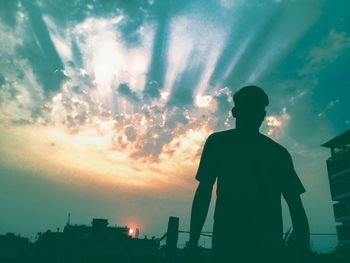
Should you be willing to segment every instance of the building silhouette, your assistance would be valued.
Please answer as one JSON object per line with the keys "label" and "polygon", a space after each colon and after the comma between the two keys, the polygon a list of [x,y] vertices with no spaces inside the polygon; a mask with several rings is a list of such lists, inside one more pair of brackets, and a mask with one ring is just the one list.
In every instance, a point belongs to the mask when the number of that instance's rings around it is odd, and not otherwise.
{"label": "building silhouette", "polygon": [[138,262],[141,258],[147,262],[156,260],[158,256],[159,243],[153,239],[143,239],[133,238],[129,227],[125,226],[108,226],[108,219],[95,219],[92,220],[91,226],[83,225],[71,225],[70,223],[65,226],[63,232],[54,232],[48,231],[39,235],[35,245],[36,249],[35,254],[40,262]]}
{"label": "building silhouette", "polygon": [[341,224],[336,225],[339,243],[342,245],[350,245],[350,129],[321,145],[331,149],[331,155],[327,161],[327,165],[328,175],[332,199],[334,201],[333,205],[335,221]]}
{"label": "building silhouette", "polygon": [[29,256],[29,252],[30,246],[29,239],[27,238],[22,237],[13,233],[8,233],[4,235],[0,235],[0,262],[9,262],[7,263],[24,262]]}
{"label": "building silhouette", "polygon": [[28,239],[9,233],[5,235],[0,235],[0,262],[15,263],[19,262],[24,263],[29,263],[33,262],[38,263],[78,263],[82,262],[87,263],[100,263],[119,262],[123,263],[144,262],[160,262],[159,240],[154,238],[150,239],[144,238],[143,239],[137,238],[139,230],[133,235],[131,229],[126,226],[109,226],[107,219],[102,219],[98,218],[92,220],[91,225],[71,225],[69,219],[63,230],[52,231],[48,230],[42,233],[38,233],[37,238],[33,244]]}

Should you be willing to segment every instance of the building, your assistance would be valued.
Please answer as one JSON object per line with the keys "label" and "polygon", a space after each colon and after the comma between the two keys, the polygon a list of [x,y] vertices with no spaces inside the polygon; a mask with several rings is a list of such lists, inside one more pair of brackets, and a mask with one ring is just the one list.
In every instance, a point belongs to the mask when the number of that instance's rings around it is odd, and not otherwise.
{"label": "building", "polygon": [[25,238],[20,236],[13,233],[8,233],[5,235],[0,235],[0,262],[13,263],[25,262],[25,259],[28,257],[29,253],[30,244],[28,238]]}
{"label": "building", "polygon": [[328,175],[332,199],[334,201],[333,205],[335,221],[339,223],[336,227],[337,227],[338,240],[341,245],[350,244],[350,130],[349,130],[323,144],[322,146],[331,149],[331,155],[327,161],[327,165]]}
{"label": "building", "polygon": [[159,242],[155,239],[143,239],[133,238],[129,227],[125,226],[108,226],[108,219],[93,219],[91,226],[83,225],[72,225],[69,223],[65,226],[63,232],[57,231],[58,232],[47,231],[38,235],[38,238],[34,245],[33,262],[49,263],[54,262],[60,262],[64,263],[75,262],[83,262],[88,263],[97,262],[101,263],[108,262],[158,262],[159,258]]}

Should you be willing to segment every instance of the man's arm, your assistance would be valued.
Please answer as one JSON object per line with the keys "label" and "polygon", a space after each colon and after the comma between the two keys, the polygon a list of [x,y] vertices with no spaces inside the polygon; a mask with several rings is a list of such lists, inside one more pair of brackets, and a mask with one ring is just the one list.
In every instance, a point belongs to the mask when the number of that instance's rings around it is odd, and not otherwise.
{"label": "man's arm", "polygon": [[294,232],[295,234],[299,252],[302,257],[306,256],[309,251],[310,247],[310,236],[308,220],[305,211],[299,193],[294,194],[290,195],[285,199],[288,205],[292,221]]}
{"label": "man's arm", "polygon": [[190,248],[196,248],[198,245],[199,238],[207,215],[211,199],[213,184],[205,182],[200,182],[197,188],[194,198],[192,206],[191,216],[190,229],[190,237],[189,244]]}

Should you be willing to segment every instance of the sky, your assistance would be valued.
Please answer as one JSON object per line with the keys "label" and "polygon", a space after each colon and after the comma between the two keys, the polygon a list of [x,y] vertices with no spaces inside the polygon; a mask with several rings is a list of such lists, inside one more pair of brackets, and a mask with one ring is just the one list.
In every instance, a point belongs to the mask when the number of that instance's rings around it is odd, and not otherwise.
{"label": "sky", "polygon": [[[0,233],[13,232],[35,239],[36,233],[64,227],[69,212],[72,224],[90,224],[92,218],[108,218],[111,225],[126,225],[140,228],[142,235],[161,237],[165,233],[169,216],[180,216],[180,230],[188,230],[192,200],[197,183],[194,178],[205,139],[212,132],[234,128],[234,121],[229,112],[233,105],[232,94],[244,85],[258,85],[266,91],[270,99],[266,118],[260,130],[290,150],[297,171],[307,191],[302,197],[309,220],[311,233],[336,233],[325,162],[330,154],[321,144],[350,128],[350,26],[350,6],[346,0],[329,1],[321,0],[268,0],[264,1],[222,0],[129,0],[71,0],[0,0]],[[338,244],[335,236],[312,236],[312,249],[322,252],[330,251]],[[211,231],[215,194],[204,230]],[[291,226],[288,211],[283,203],[286,230]],[[189,236],[181,233],[179,247],[185,243]],[[210,246],[210,239],[204,238],[199,243],[204,246]]]}

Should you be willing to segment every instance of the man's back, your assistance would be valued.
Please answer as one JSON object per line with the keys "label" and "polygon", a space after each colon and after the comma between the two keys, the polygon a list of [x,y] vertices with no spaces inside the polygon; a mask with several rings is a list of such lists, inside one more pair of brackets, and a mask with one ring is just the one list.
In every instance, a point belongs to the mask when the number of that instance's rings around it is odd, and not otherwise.
{"label": "man's back", "polygon": [[202,156],[196,179],[202,182],[207,181],[211,183],[217,178],[217,197],[214,220],[213,247],[215,249],[234,251],[253,250],[266,251],[280,249],[282,240],[282,231],[281,194],[288,195],[289,189],[294,188],[300,193],[304,191],[303,187],[294,171],[293,165],[289,154],[284,148],[269,138],[259,133],[245,133],[235,129],[212,134],[207,141]]}

